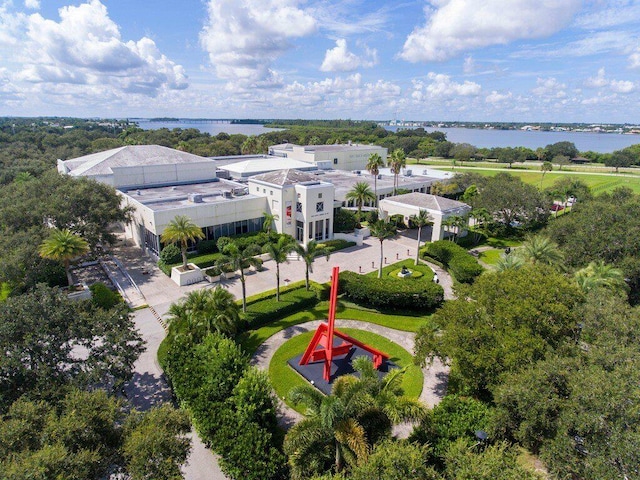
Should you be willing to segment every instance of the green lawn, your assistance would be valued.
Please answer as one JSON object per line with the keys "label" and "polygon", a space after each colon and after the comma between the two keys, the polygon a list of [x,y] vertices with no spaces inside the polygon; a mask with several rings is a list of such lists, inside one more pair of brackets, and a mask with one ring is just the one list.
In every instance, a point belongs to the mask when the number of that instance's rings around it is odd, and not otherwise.
{"label": "green lawn", "polygon": [[[416,332],[418,328],[430,319],[430,315],[385,314],[373,309],[364,308],[347,301],[339,300],[336,315],[338,319],[358,320],[372,323],[402,331]],[[284,328],[314,320],[323,320],[328,318],[329,301],[323,301],[313,308],[290,315],[258,329],[244,333],[239,337],[238,341],[249,354],[253,354],[260,345],[270,337]]]}
{"label": "green lawn", "polygon": [[[296,385],[302,385],[307,382],[292,368],[286,363],[289,359],[302,353],[308,344],[314,332],[307,332],[296,336],[282,345],[275,353],[269,367],[269,376],[274,389],[279,398],[284,398],[287,405],[304,414],[304,405],[294,406],[287,401],[289,391]],[[421,369],[413,364],[411,353],[396,344],[381,336],[360,330],[341,328],[341,331],[390,355],[390,360],[401,368],[408,367],[403,379],[402,386],[406,396],[417,398],[422,391],[423,377]]]}
{"label": "green lawn", "polygon": [[502,249],[496,249],[492,250],[488,250],[481,252],[479,256],[479,260],[480,260],[486,264],[491,265],[496,265],[501,255],[505,251]]}
{"label": "green lawn", "polygon": [[[415,261],[412,259],[405,259],[382,268],[382,279],[387,278],[400,281],[415,280],[420,279],[420,281],[433,281],[433,271],[428,266],[421,264],[415,265]],[[412,278],[401,278],[396,275],[401,270],[403,266],[407,267],[410,270],[419,272],[422,275]],[[378,270],[376,270],[365,275],[377,278],[378,274]]]}
{"label": "green lawn", "polygon": [[[542,180],[542,176],[541,171],[514,169],[490,170],[472,167],[438,167],[439,170],[443,170],[455,172],[473,172],[488,176],[494,176],[501,172],[505,172],[521,178],[524,182],[539,187],[546,188],[552,186],[557,179],[571,174],[552,172],[547,172]],[[621,174],[617,176],[605,175],[594,173],[582,173],[573,175],[589,186],[594,194],[607,192],[622,186],[630,188],[636,193],[640,194],[640,177],[630,174]]]}

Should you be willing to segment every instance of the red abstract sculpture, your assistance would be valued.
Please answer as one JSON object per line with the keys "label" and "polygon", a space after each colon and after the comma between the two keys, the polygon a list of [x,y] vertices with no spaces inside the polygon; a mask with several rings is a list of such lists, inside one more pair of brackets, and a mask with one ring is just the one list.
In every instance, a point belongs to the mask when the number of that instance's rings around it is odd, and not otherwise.
{"label": "red abstract sculpture", "polygon": [[[301,365],[307,365],[309,362],[324,361],[324,380],[329,382],[331,377],[331,366],[334,357],[348,354],[353,347],[356,346],[367,352],[372,354],[374,368],[379,368],[384,360],[389,360],[389,355],[375,349],[339,331],[334,329],[337,300],[339,273],[339,267],[333,267],[328,322],[320,324],[310,342],[299,363]],[[334,336],[344,340],[338,345],[334,345]]]}

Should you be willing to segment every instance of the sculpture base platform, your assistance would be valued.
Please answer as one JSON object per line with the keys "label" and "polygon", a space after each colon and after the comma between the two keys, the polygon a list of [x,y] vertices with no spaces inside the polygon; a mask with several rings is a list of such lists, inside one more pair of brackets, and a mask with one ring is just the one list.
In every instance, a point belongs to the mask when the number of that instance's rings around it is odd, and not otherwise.
{"label": "sculpture base platform", "polygon": [[[287,362],[290,366],[306,379],[310,383],[319,390],[326,395],[330,395],[334,380],[345,374],[355,374],[359,376],[352,367],[351,362],[356,357],[365,356],[373,360],[373,354],[359,347],[354,346],[347,355],[342,356],[333,359],[331,370],[331,382],[326,382],[323,377],[324,365],[324,361],[310,362],[304,366],[299,364],[302,354],[298,355]],[[377,371],[380,378],[383,378],[392,368],[399,368],[392,361],[385,360]]]}

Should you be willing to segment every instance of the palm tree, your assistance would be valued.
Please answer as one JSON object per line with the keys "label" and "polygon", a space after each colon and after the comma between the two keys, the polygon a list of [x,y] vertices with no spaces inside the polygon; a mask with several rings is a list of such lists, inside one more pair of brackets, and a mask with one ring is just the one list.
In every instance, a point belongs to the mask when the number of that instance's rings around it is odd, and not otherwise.
{"label": "palm tree", "polygon": [[208,334],[215,332],[225,335],[232,335],[236,332],[240,317],[239,307],[231,293],[219,286],[214,289],[203,289],[190,292],[187,297],[178,302],[174,303],[170,306],[168,319],[170,330],[174,335],[185,329],[187,334],[195,341],[200,341]]}
{"label": "palm tree", "polygon": [[525,263],[522,257],[515,252],[506,255],[504,254],[501,255],[496,264],[496,270],[500,272],[512,269],[518,269],[522,267]]}
{"label": "palm tree", "polygon": [[268,234],[273,230],[273,225],[275,221],[279,219],[279,215],[277,214],[271,214],[265,211],[263,212],[262,213],[264,218],[263,227],[263,231]]}
{"label": "palm tree", "polygon": [[287,235],[283,235],[278,238],[277,242],[269,242],[263,246],[263,252],[268,254],[272,260],[276,263],[276,301],[279,301],[279,296],[280,274],[279,265],[282,263],[288,263],[288,254],[292,252],[295,248],[296,244],[295,240],[291,237]]}
{"label": "palm tree", "polygon": [[487,236],[488,228],[488,224],[492,221],[492,216],[490,212],[485,208],[475,208],[469,213],[470,217],[474,219],[474,243],[477,244],[481,239],[483,235]]}
{"label": "palm tree", "polygon": [[406,157],[404,151],[401,149],[395,149],[389,157],[388,161],[388,165],[394,175],[393,195],[397,194],[396,193],[398,182],[398,176],[406,165]]}
{"label": "palm tree", "polygon": [[415,261],[415,265],[418,265],[419,261],[419,251],[421,240],[421,231],[423,226],[432,225],[433,223],[429,214],[426,210],[420,210],[418,215],[413,215],[409,218],[413,224],[418,227],[417,244],[417,248]]}
{"label": "palm tree", "polygon": [[241,153],[246,155],[247,154],[254,154],[258,153],[259,149],[258,142],[258,138],[253,135],[248,136],[241,146]]}
{"label": "palm tree", "polygon": [[379,239],[380,243],[380,260],[379,265],[378,278],[382,278],[383,258],[384,260],[383,249],[383,244],[384,240],[392,238],[396,236],[397,232],[396,226],[386,221],[382,220],[378,220],[370,225],[371,235]]}
{"label": "palm tree", "polygon": [[313,262],[317,256],[325,255],[328,262],[330,255],[330,250],[326,247],[322,246],[315,241],[311,240],[307,245],[306,248],[300,244],[295,245],[295,251],[305,263],[306,269],[305,274],[306,290],[309,290],[309,274],[313,272]]}
{"label": "palm tree", "polygon": [[541,235],[531,237],[523,243],[522,247],[518,249],[517,254],[526,262],[534,264],[540,263],[553,266],[562,267],[564,257],[557,244],[548,237]]}
{"label": "palm tree", "polygon": [[374,206],[378,206],[377,181],[377,176],[378,178],[380,168],[384,166],[384,162],[380,155],[376,153],[374,153],[369,156],[369,158],[365,168],[373,175],[374,179],[374,194],[376,199]]}
{"label": "palm tree", "polygon": [[63,263],[69,286],[72,284],[72,280],[69,269],[70,261],[75,258],[88,252],[89,250],[89,245],[83,238],[66,229],[59,230],[54,228],[51,232],[48,238],[44,240],[40,246],[39,251],[41,257],[57,261],[61,261]]}
{"label": "palm tree", "polygon": [[361,217],[361,211],[363,206],[365,202],[370,201],[375,202],[376,198],[374,193],[367,182],[357,182],[347,193],[344,197],[348,200],[353,200],[358,208],[357,213],[357,221],[359,224]]}
{"label": "palm tree", "polygon": [[468,225],[468,219],[466,216],[458,215],[452,215],[442,220],[442,226],[446,228],[449,233],[453,233],[452,237],[454,242],[457,243],[458,237],[461,229],[465,229]]}
{"label": "palm tree", "polygon": [[242,288],[242,311],[246,312],[246,282],[244,271],[251,266],[258,267],[263,263],[256,255],[260,254],[260,248],[256,245],[250,245],[242,250],[235,242],[231,241],[223,247],[222,252],[223,256],[217,261],[217,265],[222,268],[227,267],[232,271],[239,271]]}
{"label": "palm tree", "polygon": [[180,244],[183,263],[182,267],[184,271],[187,269],[187,249],[189,241],[194,242],[205,237],[200,227],[195,224],[190,218],[184,215],[179,215],[172,219],[168,224],[161,236],[162,242],[166,244]]}
{"label": "palm tree", "polygon": [[541,172],[542,172],[540,184],[540,189],[542,189],[542,181],[543,183],[544,176],[548,171],[552,171],[553,167],[553,165],[550,161],[546,161],[541,164]]}
{"label": "palm tree", "polygon": [[587,292],[597,287],[602,287],[614,290],[626,290],[628,287],[625,281],[623,271],[602,261],[593,261],[586,267],[580,270],[575,273],[575,278],[582,291]]}

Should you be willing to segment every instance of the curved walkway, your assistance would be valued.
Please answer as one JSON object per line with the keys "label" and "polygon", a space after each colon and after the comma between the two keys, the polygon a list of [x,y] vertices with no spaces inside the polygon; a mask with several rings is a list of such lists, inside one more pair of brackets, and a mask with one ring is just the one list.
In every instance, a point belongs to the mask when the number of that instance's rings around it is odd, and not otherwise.
{"label": "curved walkway", "polygon": [[[322,320],[315,320],[310,322],[296,325],[283,329],[266,340],[258,349],[251,359],[251,363],[261,369],[268,370],[270,362],[278,348],[288,340],[301,333],[315,330]],[[446,392],[448,373],[449,369],[438,360],[434,359],[433,364],[423,369],[423,388],[419,400],[431,407],[438,403]],[[366,322],[350,320],[336,320],[336,328],[353,328],[371,332],[380,335],[401,346],[409,352],[413,352],[415,341],[415,333],[397,330]],[[303,418],[301,414],[292,409],[280,399],[280,424],[287,429]]]}

